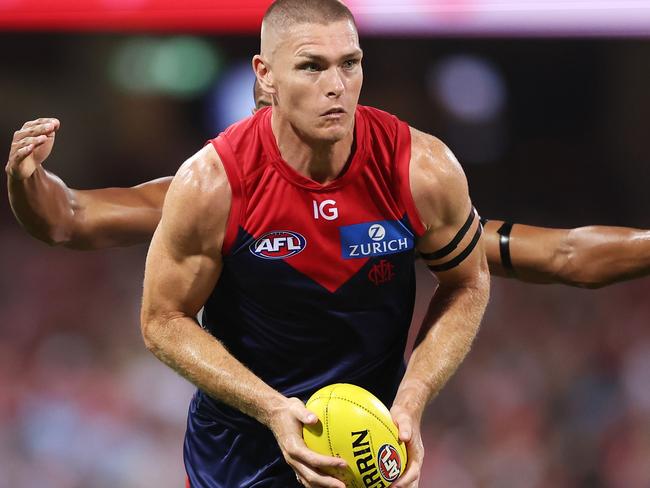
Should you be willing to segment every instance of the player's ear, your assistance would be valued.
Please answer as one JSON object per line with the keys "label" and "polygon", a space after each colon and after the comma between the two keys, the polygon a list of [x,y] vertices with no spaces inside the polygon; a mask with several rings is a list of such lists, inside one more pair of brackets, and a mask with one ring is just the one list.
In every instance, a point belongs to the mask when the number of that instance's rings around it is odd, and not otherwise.
{"label": "player's ear", "polygon": [[252,64],[253,70],[256,76],[261,89],[270,94],[274,94],[276,93],[275,89],[273,85],[273,77],[268,62],[263,59],[260,54],[254,56],[252,60]]}

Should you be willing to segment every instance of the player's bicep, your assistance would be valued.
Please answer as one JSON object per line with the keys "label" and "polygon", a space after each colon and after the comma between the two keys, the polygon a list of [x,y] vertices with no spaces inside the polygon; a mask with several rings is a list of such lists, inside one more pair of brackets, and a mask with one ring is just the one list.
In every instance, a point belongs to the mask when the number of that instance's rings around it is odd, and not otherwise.
{"label": "player's bicep", "polygon": [[163,208],[161,220],[152,240],[146,262],[143,298],[142,317],[143,327],[148,321],[161,322],[166,317],[182,315],[194,317],[207,300],[219,277],[222,266],[221,250],[230,203],[230,188],[224,171],[213,148],[209,147],[204,149],[182,166],[170,186]]}
{"label": "player's bicep", "polygon": [[426,231],[418,240],[418,250],[431,270],[437,275],[441,282],[468,282],[479,277],[486,268],[485,256],[482,240],[482,227],[479,216],[470,201],[467,181],[460,165],[450,150],[439,140],[429,135],[412,130],[412,156],[410,172],[411,188],[414,200]]}
{"label": "player's bicep", "polygon": [[175,235],[174,229],[162,222],[153,237],[146,261],[143,297],[143,312],[153,317],[163,318],[183,315],[184,316],[194,317],[206,301],[218,280],[222,266],[220,253],[204,251],[197,246],[193,249],[183,245]]}
{"label": "player's bicep", "polygon": [[468,284],[475,280],[479,274],[486,271],[486,263],[482,237],[482,227],[477,212],[466,199],[469,209],[465,218],[461,221],[457,217],[436,228],[431,228],[418,240],[418,249],[427,266],[438,278],[443,285],[450,284]]}

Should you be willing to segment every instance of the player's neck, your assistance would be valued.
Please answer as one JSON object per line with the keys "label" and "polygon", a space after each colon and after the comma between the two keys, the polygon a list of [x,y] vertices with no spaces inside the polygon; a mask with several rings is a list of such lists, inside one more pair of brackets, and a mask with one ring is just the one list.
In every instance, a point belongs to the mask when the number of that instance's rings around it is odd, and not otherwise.
{"label": "player's neck", "polygon": [[319,183],[326,183],[335,179],[343,170],[350,157],[354,140],[354,130],[337,142],[309,140],[303,137],[286,121],[272,119],[272,129],[281,155],[284,161],[299,173]]}

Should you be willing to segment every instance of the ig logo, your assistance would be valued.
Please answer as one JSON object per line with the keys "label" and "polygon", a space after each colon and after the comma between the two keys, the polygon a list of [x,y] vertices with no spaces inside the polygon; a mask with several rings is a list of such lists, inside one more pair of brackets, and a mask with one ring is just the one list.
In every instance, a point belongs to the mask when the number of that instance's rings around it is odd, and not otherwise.
{"label": "ig logo", "polygon": [[386,233],[385,229],[382,225],[378,224],[372,224],[368,230],[368,234],[371,239],[375,241],[379,241],[385,238]]}
{"label": "ig logo", "polygon": [[338,209],[336,206],[336,201],[329,199],[324,201],[319,204],[316,200],[313,200],[313,213],[314,219],[319,219],[319,217],[329,221],[337,219],[339,215],[338,213]]}

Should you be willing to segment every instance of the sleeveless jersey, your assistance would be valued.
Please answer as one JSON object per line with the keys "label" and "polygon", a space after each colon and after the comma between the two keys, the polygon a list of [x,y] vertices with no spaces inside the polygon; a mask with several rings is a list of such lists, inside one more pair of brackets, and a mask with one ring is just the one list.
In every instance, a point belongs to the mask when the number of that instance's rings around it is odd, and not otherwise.
{"label": "sleeveless jersey", "polygon": [[[412,198],[408,179],[411,144],[409,126],[388,113],[359,105],[355,115],[355,138],[353,152],[341,176],[324,186],[298,173],[282,159],[271,126],[271,107],[259,111],[253,116],[230,127],[211,142],[222,160],[232,191],[232,201],[223,248],[223,269],[218,283],[205,306],[201,325],[216,337],[240,361],[268,384],[288,397],[306,398],[324,385],[343,381],[366,387],[390,407],[404,371],[403,355],[413,310],[415,286],[414,270],[415,240],[424,231]],[[198,391],[190,408],[238,430],[259,429],[257,422]]]}

